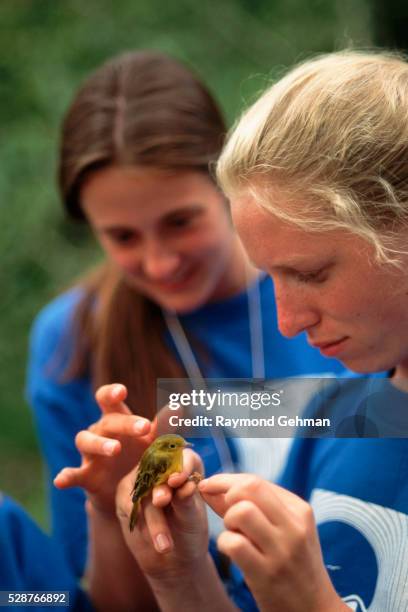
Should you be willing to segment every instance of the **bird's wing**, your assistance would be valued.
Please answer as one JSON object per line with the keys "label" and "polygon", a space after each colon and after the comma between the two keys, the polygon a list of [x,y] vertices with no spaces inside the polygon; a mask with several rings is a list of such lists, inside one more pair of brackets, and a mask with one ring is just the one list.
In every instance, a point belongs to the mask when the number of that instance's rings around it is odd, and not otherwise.
{"label": "bird's wing", "polygon": [[132,497],[132,501],[134,502],[140,499],[150,491],[158,481],[160,475],[166,472],[169,467],[169,458],[165,457],[147,456],[140,464],[134,487]]}

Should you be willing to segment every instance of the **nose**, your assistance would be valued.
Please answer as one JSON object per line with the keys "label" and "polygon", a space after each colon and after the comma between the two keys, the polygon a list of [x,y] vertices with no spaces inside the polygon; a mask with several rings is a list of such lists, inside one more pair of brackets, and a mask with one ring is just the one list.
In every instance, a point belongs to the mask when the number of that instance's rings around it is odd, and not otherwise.
{"label": "nose", "polygon": [[168,280],[171,275],[176,272],[180,265],[180,255],[168,249],[162,244],[157,241],[153,241],[146,244],[142,255],[142,268],[145,276],[154,281]]}
{"label": "nose", "polygon": [[307,299],[304,292],[298,291],[291,291],[275,285],[275,296],[277,308],[278,327],[281,334],[286,337],[292,338],[304,331],[308,330],[316,325],[320,322],[320,316],[318,311],[314,305]]}

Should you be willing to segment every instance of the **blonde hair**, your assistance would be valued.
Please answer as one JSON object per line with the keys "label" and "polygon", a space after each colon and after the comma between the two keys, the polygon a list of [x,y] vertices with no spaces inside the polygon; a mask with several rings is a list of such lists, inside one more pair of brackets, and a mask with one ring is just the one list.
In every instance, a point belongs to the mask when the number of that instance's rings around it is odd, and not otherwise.
{"label": "blonde hair", "polygon": [[[280,218],[312,231],[345,229],[363,237],[374,246],[378,260],[398,264],[398,257],[403,251],[395,245],[395,237],[408,226],[408,65],[402,56],[396,54],[345,51],[319,57],[299,65],[266,91],[235,125],[217,165],[217,177],[222,188],[230,198],[250,193],[258,204]],[[288,202],[301,202],[304,206],[289,206],[284,210],[273,201],[274,187],[288,196]]]}

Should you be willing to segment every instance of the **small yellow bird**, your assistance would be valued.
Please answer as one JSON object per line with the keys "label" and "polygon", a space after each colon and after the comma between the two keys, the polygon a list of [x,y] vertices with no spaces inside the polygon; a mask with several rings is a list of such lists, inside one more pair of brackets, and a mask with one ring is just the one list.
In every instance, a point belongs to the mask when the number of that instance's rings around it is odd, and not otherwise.
{"label": "small yellow bird", "polygon": [[183,449],[193,445],[185,440],[182,436],[174,434],[166,434],[159,437],[146,449],[141,458],[139,465],[135,483],[131,494],[132,496],[133,508],[131,513],[129,525],[130,530],[132,532],[136,523],[140,505],[142,498],[149,494],[154,487],[167,481],[168,477],[175,472],[181,472],[183,468]]}

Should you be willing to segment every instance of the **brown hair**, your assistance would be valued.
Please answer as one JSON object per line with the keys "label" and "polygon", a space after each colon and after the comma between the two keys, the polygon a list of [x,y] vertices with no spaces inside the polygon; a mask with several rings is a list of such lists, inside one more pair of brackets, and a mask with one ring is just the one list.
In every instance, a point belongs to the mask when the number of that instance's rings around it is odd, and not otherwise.
{"label": "brown hair", "polygon": [[[65,209],[72,218],[85,220],[80,201],[81,185],[91,173],[111,165],[138,165],[173,170],[194,170],[208,173],[210,164],[216,160],[221,150],[225,133],[224,119],[210,93],[191,71],[176,60],[161,53],[152,51],[127,52],[107,62],[87,79],[73,100],[63,124],[59,168],[59,184]],[[165,342],[163,317],[159,306],[127,284],[119,271],[108,261],[81,282],[84,291],[75,314],[75,342],[71,361],[66,374],[71,377],[90,373],[94,387],[113,382],[122,382],[128,387],[128,405],[136,412],[151,417],[156,409],[156,378],[184,377],[185,373]]]}

